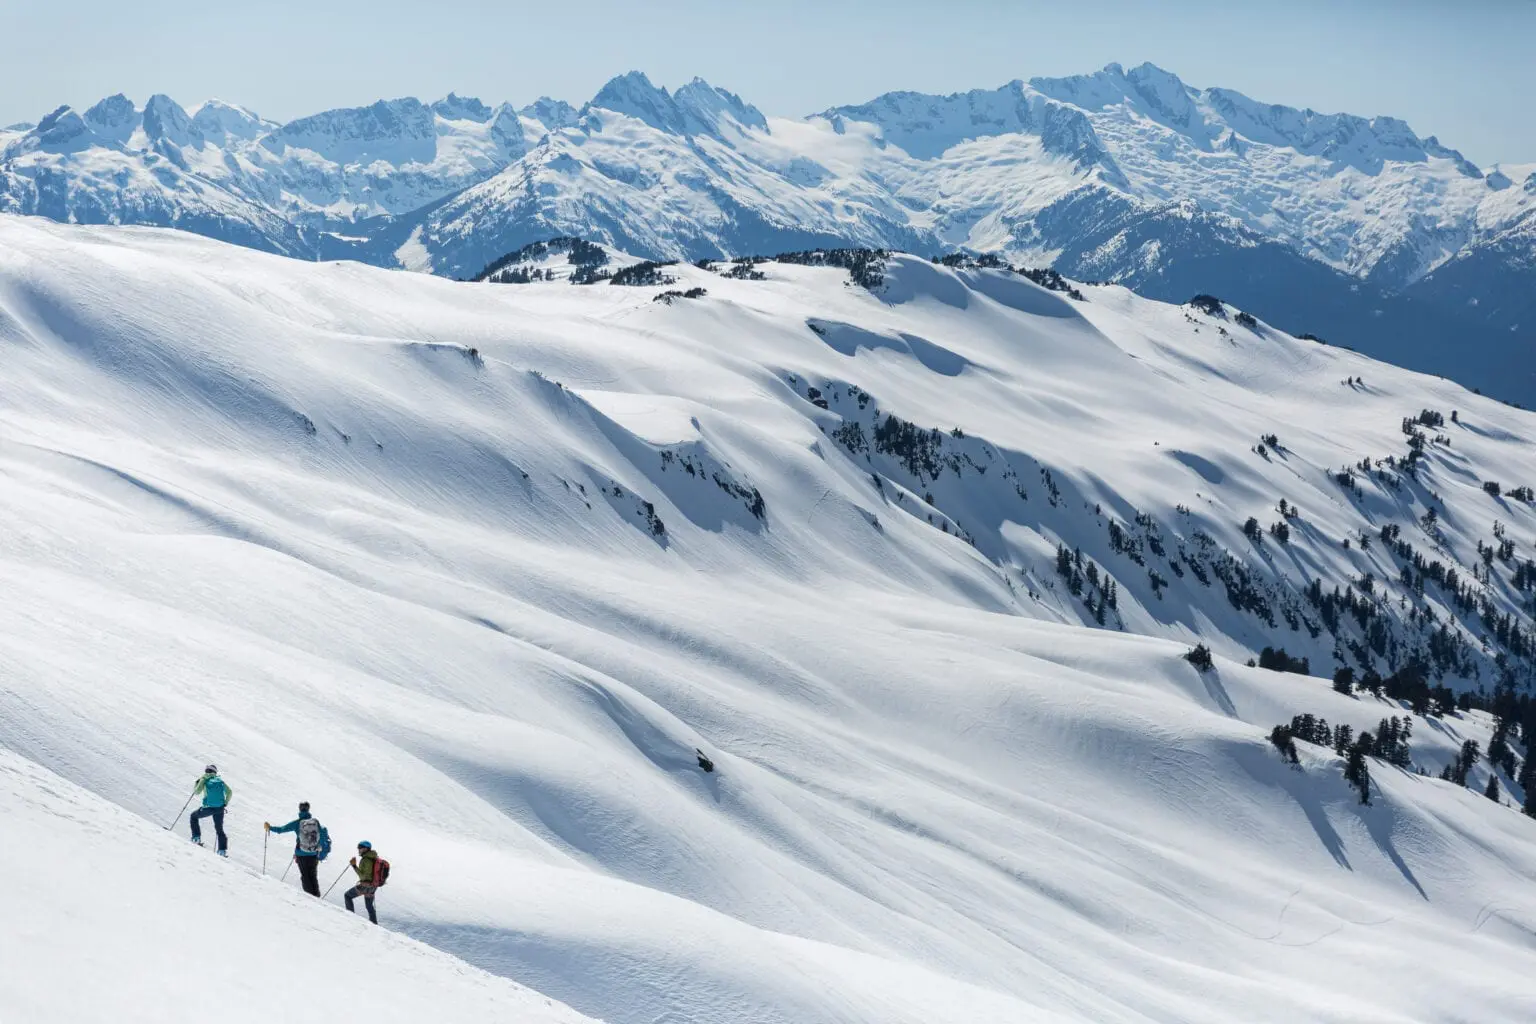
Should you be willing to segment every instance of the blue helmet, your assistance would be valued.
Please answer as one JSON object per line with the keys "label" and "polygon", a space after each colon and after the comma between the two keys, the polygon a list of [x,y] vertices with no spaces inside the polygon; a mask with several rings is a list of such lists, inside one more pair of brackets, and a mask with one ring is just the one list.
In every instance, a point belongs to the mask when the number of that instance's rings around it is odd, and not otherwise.
{"label": "blue helmet", "polygon": [[368,850],[372,849],[371,842],[364,840],[357,844],[358,849]]}

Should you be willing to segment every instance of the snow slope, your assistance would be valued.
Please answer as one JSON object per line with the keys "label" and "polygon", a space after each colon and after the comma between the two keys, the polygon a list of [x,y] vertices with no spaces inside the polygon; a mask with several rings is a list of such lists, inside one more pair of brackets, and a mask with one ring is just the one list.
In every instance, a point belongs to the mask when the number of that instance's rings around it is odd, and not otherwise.
{"label": "snow slope", "polygon": [[[260,863],[260,820],[285,820],[307,798],[343,848],[368,837],[395,866],[379,910],[386,924],[605,1021],[1522,1021],[1536,1009],[1536,825],[1513,809],[1467,789],[1376,763],[1372,806],[1360,806],[1331,751],[1305,744],[1300,768],[1284,766],[1263,737],[1301,711],[1371,729],[1398,704],[1334,693],[1323,679],[1243,667],[1248,654],[1272,642],[1328,671],[1333,649],[1363,636],[1269,625],[1171,564],[1217,566],[1195,535],[1245,564],[1277,611],[1312,577],[1338,582],[1370,571],[1394,657],[1418,644],[1389,551],[1340,543],[1387,524],[1468,574],[1496,516],[1524,559],[1536,544],[1533,507],[1482,490],[1531,480],[1533,416],[1365,357],[1102,286],[1076,302],[1007,273],[893,257],[875,294],[834,268],[765,263],[754,281],[682,265],[666,287],[468,284],[345,263],[309,265],[174,232],[78,227],[0,217],[0,564],[0,747],[6,748],[7,818],[77,812],[125,823],[100,797],[151,823],[129,832],[131,885],[169,855],[261,928],[364,929],[321,908],[282,902],[237,872]],[[235,786],[231,863],[150,842],[210,758]],[[1403,450],[1400,420],[1425,408],[1459,412],[1413,482],[1363,475],[1358,495],[1330,482],[1338,466]],[[1411,603],[1465,638],[1446,682],[1491,687],[1498,654],[1434,584]],[[847,439],[881,412],[940,432],[938,475]],[[1119,580],[1119,605],[1104,629],[1054,575],[1059,540]],[[1433,774],[1491,722],[1476,713],[1415,720],[1414,759]],[[1249,545],[1240,525],[1284,496],[1303,509],[1289,544]],[[1527,631],[1531,619],[1500,561],[1485,593]],[[155,969],[127,1003],[152,1007],[186,982]],[[65,955],[47,946],[16,998],[32,998]],[[1217,649],[1217,670],[1201,676],[1181,657],[1197,636]],[[7,949],[63,895],[0,924]],[[1139,542],[1140,564],[1108,544],[1111,521]],[[18,756],[96,794],[46,785]],[[470,971],[463,1000],[501,997]],[[657,293],[693,285],[709,294],[660,304]],[[1264,431],[1279,432],[1282,449],[1253,450]],[[1413,532],[1429,506],[1442,526]]]}
{"label": "snow slope", "polygon": [[0,810],[15,841],[0,844],[0,869],[15,882],[7,891],[7,927],[0,929],[0,1005],[7,1020],[34,1022],[150,1022],[212,1014],[225,1021],[268,1021],[278,1012],[293,1020],[452,1021],[499,1019],[566,1024],[589,1020],[520,986],[468,966],[436,950],[369,925],[364,917],[317,911],[308,896],[215,858],[7,750],[0,749]]}

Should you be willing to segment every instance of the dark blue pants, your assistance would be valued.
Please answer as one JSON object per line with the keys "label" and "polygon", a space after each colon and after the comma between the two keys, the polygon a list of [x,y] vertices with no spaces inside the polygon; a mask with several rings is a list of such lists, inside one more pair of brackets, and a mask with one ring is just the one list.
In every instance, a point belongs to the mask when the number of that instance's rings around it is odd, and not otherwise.
{"label": "dark blue pants", "polygon": [[202,807],[192,813],[190,819],[191,838],[195,841],[201,841],[200,819],[204,817],[212,817],[217,841],[217,848],[221,851],[227,850],[227,839],[223,827],[225,807]]}
{"label": "dark blue pants", "polygon": [[[375,909],[374,890],[370,889],[362,894],[369,919],[372,923],[378,924]],[[354,912],[354,902],[363,887],[357,886],[350,889],[344,893],[345,906],[348,912]]]}

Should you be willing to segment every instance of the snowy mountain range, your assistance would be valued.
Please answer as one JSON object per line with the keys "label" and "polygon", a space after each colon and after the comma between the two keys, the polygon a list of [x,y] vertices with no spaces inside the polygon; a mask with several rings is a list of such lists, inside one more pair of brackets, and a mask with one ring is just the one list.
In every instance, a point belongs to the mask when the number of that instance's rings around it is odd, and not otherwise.
{"label": "snowy mountain range", "polygon": [[[1288,333],[1215,297],[1179,305],[978,260],[834,250],[666,267],[570,237],[531,243],[478,283],[348,263],[306,263],[177,231],[0,219],[0,813],[28,842],[0,844],[0,870],[26,879],[0,923],[1,1013],[46,1023],[168,1019],[211,987],[232,1024],[270,1020],[280,991],[296,1017],[466,1021],[973,1024],[978,1021],[1402,1024],[1529,1020],[1536,947],[1536,773],[1536,417],[1451,383]],[[276,836],[264,872],[262,820],[284,821],[308,799],[343,851],[364,837],[394,864],[376,929],[295,892]],[[228,863],[189,846],[177,809],[210,759],[234,788]],[[740,137],[749,109],[703,87],[639,114],[693,130],[694,146],[723,162],[697,124]],[[331,125],[305,129],[375,155],[380,141]],[[586,112],[641,146],[634,117]],[[645,147],[624,166],[676,167]],[[168,138],[164,110],[131,130]]]}
{"label": "snowy mountain range", "polygon": [[547,98],[520,109],[451,95],[431,104],[408,98],[325,112],[280,125],[216,100],[188,112],[161,94],[139,107],[119,94],[79,113],[67,107],[0,133],[0,209],[74,222],[168,225],[304,258],[352,258],[464,278],[522,244],[558,234],[588,237],[649,257],[695,259],[851,243],[932,254],[962,248],[1056,269],[1069,276],[1127,284],[1152,297],[1179,302],[1198,292],[1215,293],[1279,324],[1536,405],[1536,373],[1529,355],[1536,332],[1536,165],[1484,169],[1394,118],[1328,114],[1260,103],[1228,89],[1194,89],[1158,67],[1109,65],[1093,75],[1028,81],[948,96],[896,93],[800,119],[769,118],[741,98],[698,79],[670,93],[635,71],[614,79],[580,108]]}

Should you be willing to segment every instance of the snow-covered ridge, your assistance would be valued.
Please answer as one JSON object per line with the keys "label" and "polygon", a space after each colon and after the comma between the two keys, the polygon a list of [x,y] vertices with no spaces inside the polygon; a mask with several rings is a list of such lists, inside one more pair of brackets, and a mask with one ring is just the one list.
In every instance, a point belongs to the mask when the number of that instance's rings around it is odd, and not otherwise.
{"label": "snow-covered ridge", "polygon": [[[832,108],[819,118],[841,134],[847,121],[868,121],[923,168],[920,191],[947,184],[954,173],[939,159],[959,145],[1020,135],[1038,138],[1046,153],[1064,157],[1071,167],[1145,202],[1188,197],[1350,272],[1368,273],[1380,266],[1392,284],[1410,283],[1473,237],[1479,202],[1490,190],[1480,169],[1433,138],[1420,139],[1400,119],[1329,114],[1259,103],[1228,89],[1194,89],[1164,70],[1145,64],[1128,72],[1113,63],[1094,75],[1032,81],[946,97],[894,92],[863,105]],[[192,120],[167,97],[152,97],[142,112],[120,94],[91,107],[81,124],[63,110],[7,147],[10,161],[41,150],[122,146],[135,153],[163,138],[179,146],[213,143],[237,159],[271,165],[243,150],[258,143],[273,154],[295,151],[267,176],[294,177],[304,201],[282,211],[291,218],[315,208],[348,218],[403,213],[474,183],[461,164],[469,162],[481,178],[516,161],[542,133],[575,126],[575,108],[549,100],[515,111],[452,95],[429,105],[411,97],[314,115],[283,126],[269,125],[236,108],[206,103]],[[650,128],[673,136],[718,135],[723,117],[741,129],[770,130],[766,117],[737,96],[697,79],[671,94],[633,71],[606,84],[587,106],[635,118]],[[377,192],[382,179],[342,173],[349,166],[382,166],[423,179],[393,199],[364,201],[362,191]],[[949,239],[992,248],[1009,239],[970,232],[963,240],[941,222],[931,226]],[[328,197],[316,196],[303,153],[329,170]],[[861,154],[857,177],[884,171],[876,151]],[[247,183],[226,181],[257,203],[273,198]],[[954,215],[970,225],[986,220],[986,212],[970,206]],[[1421,236],[1428,219],[1437,222],[1433,237]],[[1021,183],[1000,182],[1007,193],[1018,194]],[[494,134],[484,129],[495,117],[503,123]],[[801,148],[813,139],[799,132]]]}
{"label": "snow-covered ridge", "polygon": [[[983,249],[1027,245],[1017,225],[1084,181],[1097,181],[1142,203],[1187,198],[1334,266],[1398,287],[1411,283],[1464,246],[1507,224],[1513,213],[1482,202],[1510,180],[1498,167],[1485,173],[1434,138],[1420,138],[1398,118],[1327,114],[1258,102],[1223,88],[1196,89],[1149,63],[1127,71],[1113,63],[1094,75],[1032,80],[948,97],[893,92],[862,105],[835,107],[810,120],[846,137],[850,121],[876,125],[875,145],[852,149],[801,131],[767,145],[733,145],[752,164],[772,166],[774,152],[791,146],[794,159],[821,167],[810,182],[754,183],[745,197],[718,165],[691,168],[768,218],[789,214],[783,190],[831,183],[845,204],[873,180],[906,212],[900,219],[908,230]],[[141,111],[121,95],[102,100],[80,118],[63,108],[8,142],[4,158],[24,180],[46,169],[77,175],[81,169],[42,155],[106,148],[141,154],[162,140],[179,147],[211,148],[230,160],[205,159],[197,170],[243,198],[305,225],[407,214],[517,163],[543,135],[577,127],[577,108],[547,98],[518,111],[452,95],[429,104],[410,97],[313,115],[279,127],[217,101],[202,105],[192,118],[165,96],[152,97]],[[607,83],[583,109],[617,112],[669,137],[719,136],[724,126],[770,134],[769,120],[741,98],[696,79],[672,93],[632,71]],[[1060,169],[998,173],[998,151],[1020,136],[1038,140],[1044,154],[1064,159]],[[975,172],[988,175],[990,193],[923,217],[923,193],[952,192]],[[963,171],[947,154],[979,145],[989,154],[988,166]],[[674,237],[665,251],[697,256],[688,237]],[[1060,182],[1051,195],[1028,183],[1041,173]],[[836,172],[824,165],[829,149],[854,162]],[[907,160],[892,161],[880,144],[898,146]],[[573,197],[592,205],[599,195],[579,189]],[[231,176],[221,164],[254,165]],[[94,201],[109,209],[118,204],[103,195]]]}
{"label": "snow-covered ridge", "polygon": [[1000,116],[985,107],[1018,109],[1025,98],[1056,113],[1055,122],[1073,125],[1074,149],[1105,169],[1101,179],[1142,201],[1188,198],[1351,273],[1369,275],[1380,269],[1385,281],[1399,287],[1413,282],[1476,235],[1477,210],[1490,191],[1480,168],[1433,138],[1421,139],[1399,118],[1330,114],[1260,103],[1230,89],[1196,89],[1149,63],[1128,71],[1113,63],[1094,75],[1015,82],[994,93],[975,92],[944,97],[894,93],[863,106],[834,108],[827,114],[873,121],[886,137],[919,158],[934,158],[960,142],[1022,132],[1044,136],[1027,118]]}
{"label": "snow-covered ridge", "polygon": [[[71,226],[0,217],[0,574],[0,747],[95,793],[60,792],[34,770],[0,797],[26,819],[109,817],[101,797],[153,823],[129,834],[115,893],[172,891],[137,875],[196,862],[199,878],[174,921],[205,899],[283,935],[312,913],[322,934],[362,925],[296,897],[277,911],[217,873],[260,868],[261,822],[308,798],[340,843],[368,837],[395,865],[380,911],[387,925],[615,1024],[677,1019],[778,1024],[830,1021],[1388,1022],[1522,1019],[1536,962],[1536,826],[1513,807],[1535,723],[1504,730],[1506,754],[1477,760],[1463,786],[1435,778],[1470,739],[1493,751],[1491,715],[1442,709],[1404,671],[1422,647],[1429,684],[1490,692],[1506,671],[1525,685],[1536,511],[1529,498],[1536,417],[1439,381],[1281,332],[1214,298],[1179,307],[970,263],[826,253],[777,262],[667,266],[668,284],[466,283],[345,263],[307,265],[171,231]],[[1387,717],[1413,718],[1411,769],[1371,758],[1371,805],[1361,805],[1332,746],[1300,741],[1289,765],[1265,737],[1304,713],[1374,733]],[[36,968],[0,982],[35,1000],[82,952],[28,939],[34,921],[122,922],[120,909],[40,886],[0,922],[0,954],[26,943]],[[231,863],[150,842],[210,758],[235,785]],[[153,963],[113,1006],[137,1011],[187,979]],[[1330,687],[1338,663],[1408,686],[1407,702]],[[1268,645],[1323,676],[1246,667]],[[1198,640],[1215,649],[1203,674],[1184,658]],[[288,951],[265,944],[262,977]]]}

